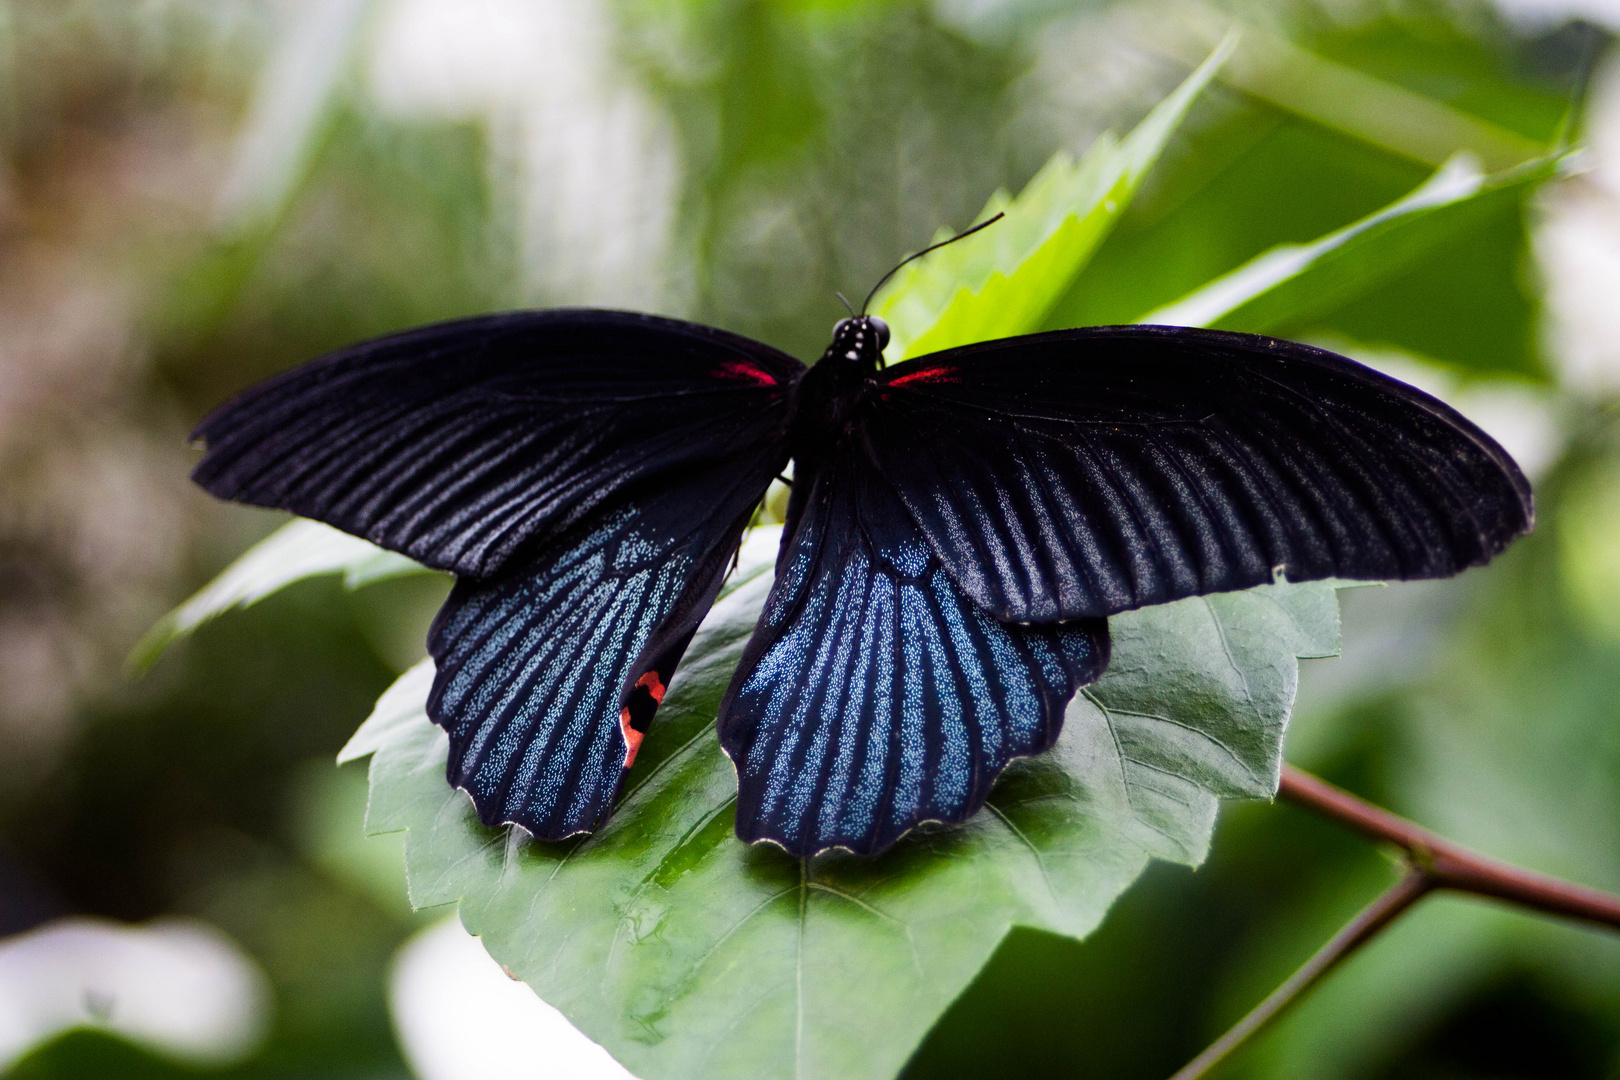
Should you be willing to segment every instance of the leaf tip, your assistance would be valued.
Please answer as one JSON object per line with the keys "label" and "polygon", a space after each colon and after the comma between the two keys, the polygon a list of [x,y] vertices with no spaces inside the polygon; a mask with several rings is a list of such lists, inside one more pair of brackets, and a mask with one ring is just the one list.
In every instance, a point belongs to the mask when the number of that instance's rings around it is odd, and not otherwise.
{"label": "leaf tip", "polygon": [[168,648],[181,635],[172,613],[160,620],[144,633],[124,659],[123,670],[128,679],[137,680],[144,677]]}

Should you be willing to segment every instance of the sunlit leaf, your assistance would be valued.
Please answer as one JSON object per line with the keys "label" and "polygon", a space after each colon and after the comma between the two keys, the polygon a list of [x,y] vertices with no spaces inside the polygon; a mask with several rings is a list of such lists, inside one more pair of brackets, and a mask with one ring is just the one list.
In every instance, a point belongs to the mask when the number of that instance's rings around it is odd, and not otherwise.
{"label": "sunlit leaf", "polygon": [[1212,93],[1208,119],[1196,127],[1187,127],[1175,169],[1166,168],[1138,197],[1041,328],[1127,323],[1193,292],[1278,244],[1310,242],[1395,202],[1423,182],[1434,170],[1407,159],[1397,158],[1356,139],[1252,100],[1216,99]]}
{"label": "sunlit leaf", "polygon": [[477,825],[468,796],[445,786],[446,737],[422,712],[428,668],[407,672],[355,739],[363,751],[374,748],[368,830],[405,831],[411,901],[421,907],[460,900],[463,920],[501,963],[642,1077],[891,1077],[1015,924],[1083,937],[1153,856],[1195,865],[1204,857],[1220,797],[1266,797],[1275,790],[1282,734],[1298,678],[1295,658],[1337,651],[1337,605],[1331,584],[1283,585],[1180,602],[1116,617],[1110,673],[1073,702],[1056,749],[1008,768],[983,811],[965,825],[915,834],[878,859],[828,854],[802,863],[771,847],[740,845],[732,835],[736,774],[715,739],[714,711],[768,590],[777,529],[753,533],[733,582],[696,637],[644,744],[615,815],[601,831],[579,842],[546,845]]}
{"label": "sunlit leaf", "polygon": [[339,752],[336,762],[341,765],[370,755],[381,749],[390,739],[402,730],[415,724],[424,716],[424,706],[436,672],[431,658],[419,662],[407,670],[379,697],[367,718]]}
{"label": "sunlit leaf", "polygon": [[1124,141],[1104,133],[1076,163],[1065,151],[1055,154],[1015,199],[998,191],[986,205],[980,220],[1002,211],[1006,218],[970,241],[944,248],[904,267],[876,296],[872,310],[889,324],[893,335],[886,353],[889,362],[958,345],[1016,335],[1037,329],[1122,213],[1196,97],[1213,76],[1233,46],[1230,39],[1205,60],[1179,88],[1156,107]]}
{"label": "sunlit leaf", "polygon": [[241,556],[210,583],[152,627],[131,652],[128,663],[135,670],[145,670],[170,645],[208,621],[235,608],[246,607],[291,584],[310,577],[341,573],[346,587],[352,589],[384,579],[410,574],[433,572],[414,561],[320,523],[299,518],[282,527]]}
{"label": "sunlit leaf", "polygon": [[1282,332],[1328,313],[1405,271],[1417,260],[1478,225],[1505,201],[1517,203],[1528,189],[1557,174],[1562,165],[1556,160],[1543,160],[1493,178],[1486,178],[1472,159],[1459,154],[1413,192],[1385,208],[1307,245],[1279,245],[1174,303],[1144,315],[1139,322],[1238,329],[1251,332]]}
{"label": "sunlit leaf", "polygon": [[[1436,165],[1461,152],[1483,160],[1492,171],[1510,168],[1540,156],[1546,148],[1535,140],[1429,95],[1325,57],[1254,25],[1246,25],[1232,58],[1221,73],[1222,81],[1322,125],[1339,130],[1398,155]],[[1189,5],[1180,10],[1181,18],[1169,33],[1166,47],[1185,57],[1199,54],[1237,25],[1213,8]]]}

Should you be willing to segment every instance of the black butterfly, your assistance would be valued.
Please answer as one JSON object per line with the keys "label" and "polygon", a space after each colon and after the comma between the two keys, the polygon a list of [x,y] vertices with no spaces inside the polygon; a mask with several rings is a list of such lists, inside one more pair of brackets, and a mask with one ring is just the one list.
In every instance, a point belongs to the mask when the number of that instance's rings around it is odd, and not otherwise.
{"label": "black butterfly", "polygon": [[1287,580],[1439,578],[1487,561],[1533,525],[1530,486],[1502,447],[1443,403],[1339,355],[1273,338],[1173,327],[1095,327],[990,341],[881,367],[888,327],[865,314],[841,321],[813,368],[761,343],[709,327],[628,312],[560,310],[493,315],[425,327],[356,346],[269,380],[211,414],[196,430],[208,448],[193,477],[213,494],[315,518],[458,576],[428,640],[437,671],[427,711],[450,734],[449,782],[469,791],[484,823],[514,822],[542,838],[561,838],[600,826],[696,626],[712,603],[765,488],[792,460],[795,472],[774,585],[718,714],[720,740],[739,772],[736,832],[804,856],[833,847],[877,853],[922,821],[959,822],[974,814],[1008,761],[1052,747],[1069,699],[1108,665],[1107,616],[1148,604]]}

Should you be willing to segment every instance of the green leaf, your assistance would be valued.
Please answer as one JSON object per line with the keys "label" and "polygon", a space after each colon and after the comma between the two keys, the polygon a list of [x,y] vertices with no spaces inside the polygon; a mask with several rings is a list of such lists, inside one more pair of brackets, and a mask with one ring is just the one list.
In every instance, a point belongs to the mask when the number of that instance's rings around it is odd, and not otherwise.
{"label": "green leaf", "polygon": [[544,844],[479,826],[466,796],[445,786],[446,737],[422,712],[428,668],[408,672],[356,737],[361,752],[373,748],[368,831],[405,831],[410,897],[418,907],[460,901],[463,920],[497,959],[641,1077],[888,1077],[896,1071],[1015,924],[1084,937],[1153,856],[1195,865],[1205,856],[1219,798],[1271,796],[1276,787],[1283,729],[1297,685],[1297,656],[1326,656],[1337,650],[1337,607],[1332,584],[1281,585],[1178,602],[1113,618],[1114,660],[1106,677],[1073,702],[1055,750],[1010,766],[981,813],[964,825],[918,832],[878,859],[829,854],[802,863],[769,846],[743,846],[732,837],[736,774],[715,739],[714,712],[770,585],[778,529],[761,528],[749,536],[735,578],[694,639],[607,826],[579,842]]}
{"label": "green leaf", "polygon": [[420,661],[400,675],[377,700],[367,718],[339,752],[336,761],[340,765],[368,756],[379,750],[395,735],[414,724],[425,715],[424,709],[436,669],[430,657]]}
{"label": "green leaf", "polygon": [[1280,244],[1172,304],[1141,317],[1140,322],[1238,329],[1251,332],[1282,332],[1320,318],[1395,277],[1434,250],[1478,227],[1506,202],[1516,204],[1530,188],[1558,174],[1567,159],[1544,159],[1487,179],[1472,158],[1458,154],[1409,195],[1380,210],[1306,245]]}
{"label": "green leaf", "polygon": [[[1243,28],[1240,44],[1222,72],[1223,81],[1255,97],[1404,157],[1436,165],[1462,151],[1483,159],[1491,169],[1507,169],[1543,155],[1544,144],[1421,92],[1325,57],[1252,25]],[[1210,8],[1190,9],[1167,43],[1173,53],[1200,55],[1209,42],[1231,34],[1235,24]],[[1428,54],[1422,73],[1433,84],[1436,65],[1431,57],[1439,43],[1427,35],[1419,47]],[[1449,81],[1454,87],[1461,73],[1453,72]]]}
{"label": "green leaf", "polygon": [[409,574],[434,572],[407,557],[384,550],[368,542],[313,521],[296,518],[247,551],[207,585],[153,626],[133,648],[127,664],[133,671],[144,671],[174,642],[194,631],[200,625],[230,610],[251,605],[289,584],[311,577],[341,572],[346,588],[354,589],[377,581]]}
{"label": "green leaf", "polygon": [[1231,51],[1235,39],[1229,38],[1121,142],[1108,133],[1098,138],[1078,162],[1061,150],[1049,160],[1015,200],[1000,191],[991,197],[980,218],[1003,212],[1005,219],[971,241],[937,251],[902,268],[878,294],[873,310],[891,326],[890,362],[951,347],[1034,331],[1062,296],[1127,206],[1194,100]]}

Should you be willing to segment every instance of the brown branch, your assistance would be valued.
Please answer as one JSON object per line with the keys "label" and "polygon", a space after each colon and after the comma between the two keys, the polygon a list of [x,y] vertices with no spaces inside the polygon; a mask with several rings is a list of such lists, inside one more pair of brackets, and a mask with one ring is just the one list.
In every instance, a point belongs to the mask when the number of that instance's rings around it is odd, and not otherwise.
{"label": "brown branch", "polygon": [[1170,1080],[1192,1080],[1203,1076],[1352,953],[1434,888],[1425,872],[1414,867],[1362,911],[1291,976],[1222,1036],[1174,1075]]}
{"label": "brown branch", "polygon": [[1480,855],[1293,766],[1284,765],[1279,795],[1359,832],[1402,848],[1413,864],[1427,876],[1432,886],[1497,898],[1550,914],[1581,919],[1620,929],[1620,897],[1524,869]]}
{"label": "brown branch", "polygon": [[1409,866],[1404,876],[1350,922],[1297,971],[1219,1039],[1170,1079],[1198,1080],[1318,982],[1339,963],[1432,890],[1450,889],[1504,900],[1545,913],[1581,919],[1620,929],[1620,897],[1537,873],[1479,855],[1302,770],[1284,764],[1279,795],[1374,839],[1401,847]]}

